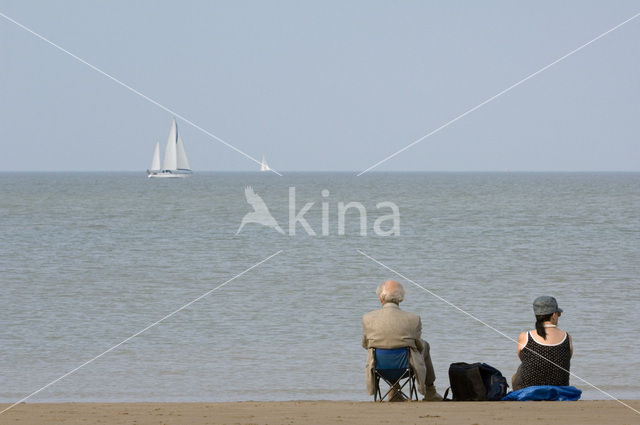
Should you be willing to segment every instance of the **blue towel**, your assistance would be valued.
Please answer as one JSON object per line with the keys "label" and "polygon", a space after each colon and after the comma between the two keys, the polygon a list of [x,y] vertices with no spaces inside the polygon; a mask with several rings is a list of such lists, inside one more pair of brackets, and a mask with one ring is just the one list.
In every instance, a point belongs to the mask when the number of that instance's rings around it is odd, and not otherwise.
{"label": "blue towel", "polygon": [[575,401],[580,399],[582,391],[572,386],[530,386],[516,391],[512,391],[502,398],[502,401]]}

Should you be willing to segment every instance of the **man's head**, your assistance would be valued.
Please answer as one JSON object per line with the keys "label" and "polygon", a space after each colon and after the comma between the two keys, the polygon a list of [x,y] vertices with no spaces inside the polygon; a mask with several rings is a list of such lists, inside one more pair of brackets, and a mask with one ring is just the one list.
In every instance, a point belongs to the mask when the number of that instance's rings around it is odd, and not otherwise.
{"label": "man's head", "polygon": [[381,304],[384,304],[390,302],[397,304],[403,301],[405,293],[403,286],[398,282],[392,280],[388,280],[379,285],[377,289],[377,294]]}

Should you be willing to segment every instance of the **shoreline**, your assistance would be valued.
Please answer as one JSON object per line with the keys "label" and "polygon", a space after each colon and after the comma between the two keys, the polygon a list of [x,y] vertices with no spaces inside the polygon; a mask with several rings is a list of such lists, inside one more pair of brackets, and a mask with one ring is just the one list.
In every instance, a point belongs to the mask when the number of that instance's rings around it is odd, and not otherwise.
{"label": "shoreline", "polygon": [[[570,402],[427,402],[385,403],[337,401],[301,401],[267,402],[256,401],[199,403],[167,403],[159,402],[137,403],[22,403],[0,415],[0,422],[10,424],[102,424],[170,425],[187,424],[193,425],[228,424],[248,425],[261,424],[347,424],[368,425],[378,423],[423,423],[480,425],[498,423],[539,424],[631,424],[640,422],[640,415],[615,400],[590,400]],[[625,400],[624,402],[636,410],[640,410],[640,400]],[[0,404],[0,411],[12,404]]]}

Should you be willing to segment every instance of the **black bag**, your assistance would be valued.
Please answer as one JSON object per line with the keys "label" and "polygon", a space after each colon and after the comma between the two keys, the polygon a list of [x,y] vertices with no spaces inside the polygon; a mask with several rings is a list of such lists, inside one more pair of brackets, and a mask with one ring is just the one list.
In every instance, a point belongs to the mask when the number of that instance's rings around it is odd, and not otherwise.
{"label": "black bag", "polygon": [[446,399],[450,388],[452,395],[454,401],[491,401],[500,400],[506,395],[508,386],[506,379],[502,375],[500,371],[489,365],[484,363],[476,363],[470,364],[462,362],[459,362],[450,364],[449,373],[450,387],[446,390],[444,398]]}

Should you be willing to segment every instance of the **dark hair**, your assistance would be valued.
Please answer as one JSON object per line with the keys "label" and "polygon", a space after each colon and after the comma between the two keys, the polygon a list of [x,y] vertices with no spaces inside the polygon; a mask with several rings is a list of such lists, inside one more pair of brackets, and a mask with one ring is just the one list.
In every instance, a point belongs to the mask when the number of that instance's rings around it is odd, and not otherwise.
{"label": "dark hair", "polygon": [[546,330],[543,324],[545,321],[549,321],[552,317],[553,313],[549,314],[541,315],[536,315],[536,322],[535,324],[536,330],[539,336],[546,340]]}

